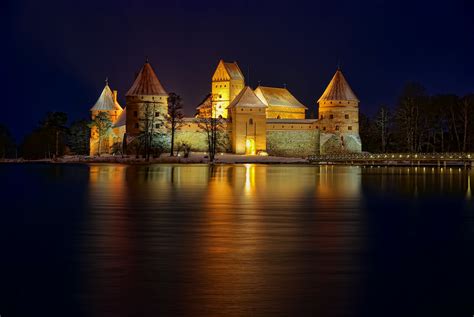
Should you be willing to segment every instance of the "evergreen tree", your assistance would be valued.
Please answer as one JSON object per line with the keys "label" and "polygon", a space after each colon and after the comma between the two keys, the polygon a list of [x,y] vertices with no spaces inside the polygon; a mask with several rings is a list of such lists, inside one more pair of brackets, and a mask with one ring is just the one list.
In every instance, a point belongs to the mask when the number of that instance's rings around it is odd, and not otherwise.
{"label": "evergreen tree", "polygon": [[89,150],[90,132],[89,122],[85,120],[80,120],[73,122],[69,128],[68,139],[68,145],[72,151],[74,153],[78,155],[85,155],[89,154]]}

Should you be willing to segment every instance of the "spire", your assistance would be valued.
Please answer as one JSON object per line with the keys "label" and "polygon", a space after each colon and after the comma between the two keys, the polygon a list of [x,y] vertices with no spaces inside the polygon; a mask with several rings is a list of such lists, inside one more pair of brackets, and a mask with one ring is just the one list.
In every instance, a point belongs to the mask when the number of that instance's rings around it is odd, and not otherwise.
{"label": "spire", "polygon": [[106,79],[105,87],[104,88],[100,96],[93,107],[89,110],[94,111],[107,111],[122,110],[121,106],[116,101],[114,97],[114,94],[108,85],[108,80]]}
{"label": "spire", "polygon": [[106,77],[105,81],[105,85],[108,86],[108,77]]}
{"label": "spire", "polygon": [[125,96],[153,95],[167,95],[167,93],[161,84],[154,71],[151,65],[147,59],[144,65],[136,77],[133,84]]}
{"label": "spire", "polygon": [[336,72],[323,94],[317,102],[326,101],[334,101],[332,100],[341,101],[354,101],[359,102],[359,101],[346,80],[339,67]]}

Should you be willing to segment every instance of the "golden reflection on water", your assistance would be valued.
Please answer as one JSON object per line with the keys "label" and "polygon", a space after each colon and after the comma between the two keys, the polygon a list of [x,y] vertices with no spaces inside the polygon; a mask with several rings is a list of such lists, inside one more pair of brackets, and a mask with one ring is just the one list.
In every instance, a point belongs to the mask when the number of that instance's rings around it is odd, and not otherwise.
{"label": "golden reflection on water", "polygon": [[360,259],[367,246],[367,230],[365,191],[374,191],[381,195],[407,195],[411,197],[437,191],[461,192],[462,197],[470,198],[470,173],[456,170],[432,170],[428,168],[365,168],[350,166],[290,166],[245,164],[241,165],[155,165],[145,166],[91,165],[89,183],[89,218],[83,231],[84,274],[93,316],[113,312],[119,315],[134,311],[138,305],[143,308],[142,314],[203,316],[218,315],[239,316],[259,313],[288,315],[295,311],[306,311],[327,316],[340,314],[357,306],[357,289],[364,266]]}

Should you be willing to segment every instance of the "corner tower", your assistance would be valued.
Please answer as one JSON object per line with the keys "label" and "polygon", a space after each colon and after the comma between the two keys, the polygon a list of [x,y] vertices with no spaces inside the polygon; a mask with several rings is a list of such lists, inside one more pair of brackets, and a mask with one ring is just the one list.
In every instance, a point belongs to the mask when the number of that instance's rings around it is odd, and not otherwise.
{"label": "corner tower", "polygon": [[[91,119],[94,120],[97,115],[104,112],[108,114],[111,121],[115,123],[117,119],[123,111],[117,100],[117,90],[112,91],[108,84],[108,80],[106,79],[104,88],[101,94],[98,99],[94,105],[90,110],[91,114]],[[118,141],[113,139],[117,135],[111,135],[107,138],[101,142],[100,150],[99,147],[99,137],[96,126],[91,128],[90,145],[90,156],[100,153],[108,153],[113,142]]]}
{"label": "corner tower", "polygon": [[155,119],[153,120],[164,120],[168,110],[168,103],[167,101],[168,95],[158,79],[151,65],[147,60],[135,79],[133,84],[126,94],[126,133],[130,136],[136,136],[144,130],[144,118],[152,115]]}
{"label": "corner tower", "polygon": [[341,70],[338,69],[322,95],[318,101],[319,106],[318,117],[318,123],[321,134],[321,153],[338,152],[361,152],[361,143],[359,135],[359,101],[346,80]]}
{"label": "corner tower", "polygon": [[230,63],[220,60],[218,65],[212,77],[212,87],[211,91],[214,98],[216,100],[214,105],[215,109],[214,113],[216,117],[228,118],[227,108],[230,104],[245,86],[245,79],[239,67],[236,62]]}

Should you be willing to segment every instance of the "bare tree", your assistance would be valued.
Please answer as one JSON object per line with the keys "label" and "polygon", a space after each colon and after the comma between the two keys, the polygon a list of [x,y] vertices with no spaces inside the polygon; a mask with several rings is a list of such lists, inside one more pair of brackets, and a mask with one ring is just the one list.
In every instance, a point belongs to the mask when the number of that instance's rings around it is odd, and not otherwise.
{"label": "bare tree", "polygon": [[162,115],[158,110],[157,106],[155,102],[144,102],[144,111],[141,112],[141,116],[139,120],[141,124],[141,132],[139,136],[139,141],[142,145],[144,149],[146,161],[150,160],[151,153],[154,148],[154,138],[160,134],[159,131],[163,126],[163,122]]}
{"label": "bare tree", "polygon": [[381,149],[383,153],[385,153],[387,149],[387,145],[390,131],[389,128],[392,120],[390,111],[387,106],[382,105],[379,109],[375,119],[375,125],[380,135],[381,145]]}
{"label": "bare tree", "polygon": [[460,100],[460,106],[461,118],[463,129],[463,140],[462,151],[466,153],[467,147],[468,138],[470,122],[470,118],[472,115],[472,108],[474,105],[474,95],[467,95]]}
{"label": "bare tree", "polygon": [[220,117],[216,118],[215,101],[215,95],[209,94],[208,96],[199,108],[197,115],[198,125],[200,129],[206,133],[208,146],[209,158],[209,162],[214,162],[215,156],[217,152],[218,147],[222,144],[222,133],[224,129],[224,125],[225,121]]}
{"label": "bare tree", "polygon": [[109,136],[111,130],[112,124],[112,122],[108,113],[104,112],[99,112],[94,118],[90,124],[89,126],[92,128],[96,127],[96,131],[98,134],[98,156],[100,156],[102,147],[102,143],[104,138]]}
{"label": "bare tree", "polygon": [[180,96],[174,93],[170,93],[168,99],[168,114],[166,117],[168,130],[171,132],[170,157],[174,155],[174,143],[176,131],[180,129],[184,123],[183,118],[184,120],[184,115],[182,110],[183,108],[182,100]]}

